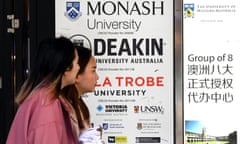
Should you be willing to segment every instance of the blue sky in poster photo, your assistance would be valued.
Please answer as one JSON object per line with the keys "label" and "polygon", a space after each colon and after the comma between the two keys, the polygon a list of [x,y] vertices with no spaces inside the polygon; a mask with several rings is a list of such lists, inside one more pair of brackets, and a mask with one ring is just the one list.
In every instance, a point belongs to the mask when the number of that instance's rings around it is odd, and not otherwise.
{"label": "blue sky in poster photo", "polygon": [[185,121],[185,128],[187,132],[202,133],[202,130],[204,127],[201,123],[200,121],[192,121],[189,120]]}
{"label": "blue sky in poster photo", "polygon": [[232,123],[220,121],[210,121],[212,120],[206,121],[190,120],[186,120],[185,123],[185,131],[188,132],[192,132],[201,134],[204,127],[207,134],[207,135],[218,136],[226,136],[235,131],[237,131],[236,128],[236,126],[232,125]]}

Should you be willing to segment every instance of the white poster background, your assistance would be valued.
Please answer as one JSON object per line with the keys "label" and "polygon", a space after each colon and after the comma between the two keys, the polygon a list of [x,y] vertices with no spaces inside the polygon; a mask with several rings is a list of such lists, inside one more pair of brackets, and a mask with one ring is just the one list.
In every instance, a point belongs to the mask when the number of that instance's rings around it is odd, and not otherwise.
{"label": "white poster background", "polygon": [[[57,0],[56,3],[56,36],[66,36],[70,38],[75,35],[85,39],[86,45],[94,51],[94,49],[102,50],[106,48],[106,50],[103,55],[95,55],[97,63],[97,72],[99,75],[98,85],[94,93],[87,94],[84,98],[90,110],[92,120],[94,127],[103,126],[103,140],[107,143],[126,143],[130,144],[137,143],[151,143],[172,144],[174,138],[173,115],[173,80],[173,33],[173,1],[144,1],[140,0],[104,1],[75,1]],[[67,16],[71,10],[67,11],[67,2],[79,2],[76,7],[80,6],[78,10],[72,8],[73,12],[78,12],[78,17],[70,18]],[[129,15],[122,11],[116,13],[118,2],[124,6],[129,5]],[[89,4],[95,9],[99,3],[98,10],[94,9],[95,13],[89,11]],[[105,46],[101,42],[94,46],[95,39],[101,39]],[[163,54],[158,54],[157,50],[161,44]],[[134,55],[134,47],[138,48],[137,53]],[[108,51],[117,55],[111,55],[107,54]],[[140,48],[143,54],[138,53]],[[124,49],[120,55],[120,49]],[[146,50],[148,46],[150,50]],[[107,49],[110,46],[111,50]]]}
{"label": "white poster background", "polygon": [[[219,139],[232,133],[237,131],[237,139],[239,144],[239,135],[240,131],[239,122],[239,118],[236,114],[240,106],[239,91],[240,87],[238,83],[240,79],[239,75],[240,71],[240,56],[240,40],[239,35],[240,31],[239,27],[240,21],[237,17],[240,17],[240,2],[237,0],[231,0],[227,1],[223,0],[214,0],[210,1],[206,0],[183,0],[183,38],[184,72],[184,110],[185,132],[185,143],[187,144],[197,140],[197,138],[191,139],[190,133],[200,134],[204,137],[199,138],[199,142],[204,138],[204,142]],[[190,11],[186,11],[188,6]]]}

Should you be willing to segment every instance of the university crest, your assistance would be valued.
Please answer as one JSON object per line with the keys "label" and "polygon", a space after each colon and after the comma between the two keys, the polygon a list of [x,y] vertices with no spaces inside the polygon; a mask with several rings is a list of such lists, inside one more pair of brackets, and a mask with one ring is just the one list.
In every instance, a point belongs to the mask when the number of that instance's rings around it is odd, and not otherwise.
{"label": "university crest", "polygon": [[184,18],[185,18],[189,17],[194,18],[194,4],[190,3],[192,4],[184,4]]}
{"label": "university crest", "polygon": [[68,1],[70,2],[66,2],[66,9],[65,16],[71,20],[77,20],[81,14],[80,9],[80,2],[75,2],[77,1],[72,2]]}

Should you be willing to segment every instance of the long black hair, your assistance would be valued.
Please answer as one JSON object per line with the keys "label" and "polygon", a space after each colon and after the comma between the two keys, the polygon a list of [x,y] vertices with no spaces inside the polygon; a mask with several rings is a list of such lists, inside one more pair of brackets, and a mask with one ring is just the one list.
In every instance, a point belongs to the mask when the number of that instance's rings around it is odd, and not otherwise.
{"label": "long black hair", "polygon": [[[82,96],[78,96],[80,95],[75,85],[69,85],[62,90],[64,97],[70,102],[74,109],[77,115],[78,123],[80,129],[84,129],[85,127],[84,122],[87,122],[90,126],[90,113],[88,108],[84,101],[83,102]],[[83,73],[92,55],[92,51],[86,47],[75,45],[75,47],[77,50],[79,58],[79,62],[80,69],[78,73],[78,75]]]}
{"label": "long black hair", "polygon": [[17,103],[21,104],[35,88],[41,87],[47,85],[51,85],[55,90],[56,88],[56,92],[59,92],[61,88],[61,78],[65,71],[69,69],[70,70],[73,66],[72,61],[74,60],[75,54],[75,49],[72,42],[68,39],[64,37],[60,37],[58,38],[47,38],[40,42],[35,62],[31,70],[30,69],[30,74],[20,90],[20,91],[16,100]]}

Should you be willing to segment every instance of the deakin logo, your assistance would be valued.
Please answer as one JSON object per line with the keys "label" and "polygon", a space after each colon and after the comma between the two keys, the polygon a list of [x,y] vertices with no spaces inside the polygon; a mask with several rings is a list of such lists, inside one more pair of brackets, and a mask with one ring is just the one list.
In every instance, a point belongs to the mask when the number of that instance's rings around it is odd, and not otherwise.
{"label": "deakin logo", "polygon": [[80,34],[75,34],[70,37],[70,38],[73,43],[81,47],[82,46],[83,46],[92,50],[92,48],[90,40],[87,36]]}

